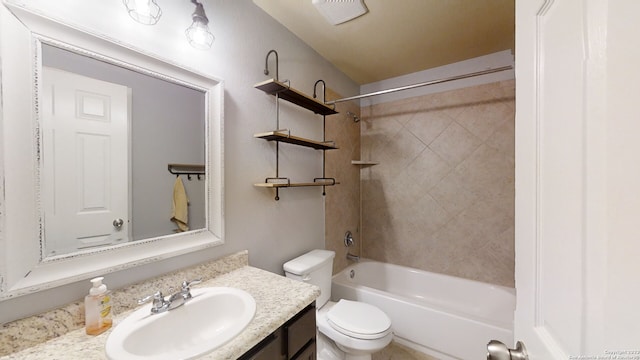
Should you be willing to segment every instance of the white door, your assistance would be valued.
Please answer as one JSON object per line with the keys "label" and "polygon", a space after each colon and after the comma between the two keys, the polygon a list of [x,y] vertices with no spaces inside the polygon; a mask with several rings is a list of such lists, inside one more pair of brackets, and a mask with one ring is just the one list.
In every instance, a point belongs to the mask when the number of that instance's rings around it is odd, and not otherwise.
{"label": "white door", "polygon": [[[640,169],[638,159],[640,152],[640,52],[637,45],[640,32],[637,22],[640,4],[637,0],[516,0],[516,278],[517,302],[514,339],[524,341],[531,360],[568,359],[640,359],[640,287],[638,279],[640,272],[640,233],[637,228],[640,215]],[[615,79],[621,80],[619,86],[611,86]]]}
{"label": "white door", "polygon": [[52,68],[43,67],[43,145],[43,197],[45,212],[45,237],[47,254],[53,255],[90,247],[120,242],[128,239],[129,218],[128,203],[128,103],[129,91],[127,87],[90,78]]}

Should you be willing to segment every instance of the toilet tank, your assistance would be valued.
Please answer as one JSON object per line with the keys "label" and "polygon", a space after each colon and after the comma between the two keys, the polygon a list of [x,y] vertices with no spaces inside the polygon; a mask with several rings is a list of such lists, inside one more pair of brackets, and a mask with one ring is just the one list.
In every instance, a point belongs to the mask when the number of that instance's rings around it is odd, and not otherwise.
{"label": "toilet tank", "polygon": [[306,282],[320,287],[321,293],[316,302],[316,307],[320,308],[329,300],[331,293],[331,285],[333,258],[335,257],[335,252],[326,250],[313,250],[287,262],[283,266],[286,277],[294,280]]}

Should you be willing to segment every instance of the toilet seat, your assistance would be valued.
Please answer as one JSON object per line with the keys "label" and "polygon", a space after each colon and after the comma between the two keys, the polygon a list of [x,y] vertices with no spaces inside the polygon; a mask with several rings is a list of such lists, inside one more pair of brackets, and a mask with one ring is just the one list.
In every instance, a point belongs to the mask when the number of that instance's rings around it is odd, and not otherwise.
{"label": "toilet seat", "polygon": [[331,327],[345,335],[358,339],[370,340],[382,338],[390,332],[391,325],[391,321],[387,315],[375,306],[360,302],[341,299],[326,313],[327,321]]}
{"label": "toilet seat", "polygon": [[[389,344],[393,338],[393,334],[391,327],[386,331],[377,335],[371,339],[364,339],[348,335],[334,325],[330,323],[327,314],[337,303],[329,301],[322,307],[318,309],[316,319],[319,332],[334,342],[337,347],[348,354],[352,355],[357,354],[363,355],[370,354],[381,350]],[[357,336],[363,336],[361,334]]]}

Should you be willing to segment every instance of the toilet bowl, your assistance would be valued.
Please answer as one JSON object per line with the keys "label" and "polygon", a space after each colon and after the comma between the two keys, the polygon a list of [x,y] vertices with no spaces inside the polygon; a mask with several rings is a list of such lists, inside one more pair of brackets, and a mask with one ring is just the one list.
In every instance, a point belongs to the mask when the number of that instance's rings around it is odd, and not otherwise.
{"label": "toilet bowl", "polygon": [[393,335],[391,328],[391,322],[387,315],[376,307],[365,303],[345,300],[340,300],[336,303],[329,301],[318,311],[316,320],[319,331],[335,342],[336,346],[350,356],[345,359],[371,359],[371,354],[381,350],[391,342]]}
{"label": "toilet bowl", "polygon": [[342,299],[336,302],[330,301],[332,263],[335,255],[334,251],[320,250],[314,250],[284,264],[285,273],[288,278],[313,284],[321,287],[321,294],[316,301],[317,312],[316,321],[318,333],[318,360],[370,360],[373,353],[381,350],[390,343],[393,337],[390,319],[383,311],[372,305],[361,302]]}

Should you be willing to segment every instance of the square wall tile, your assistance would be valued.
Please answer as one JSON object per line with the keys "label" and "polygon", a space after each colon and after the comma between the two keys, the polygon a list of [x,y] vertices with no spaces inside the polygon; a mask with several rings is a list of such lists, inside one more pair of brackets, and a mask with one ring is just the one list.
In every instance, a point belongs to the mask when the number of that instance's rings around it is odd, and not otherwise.
{"label": "square wall tile", "polygon": [[443,273],[506,286],[513,286],[514,200],[514,150],[515,82],[511,80],[370,106],[362,109],[361,146],[361,157],[369,160],[380,161],[379,165],[361,169],[362,254],[366,257],[434,272]]}

